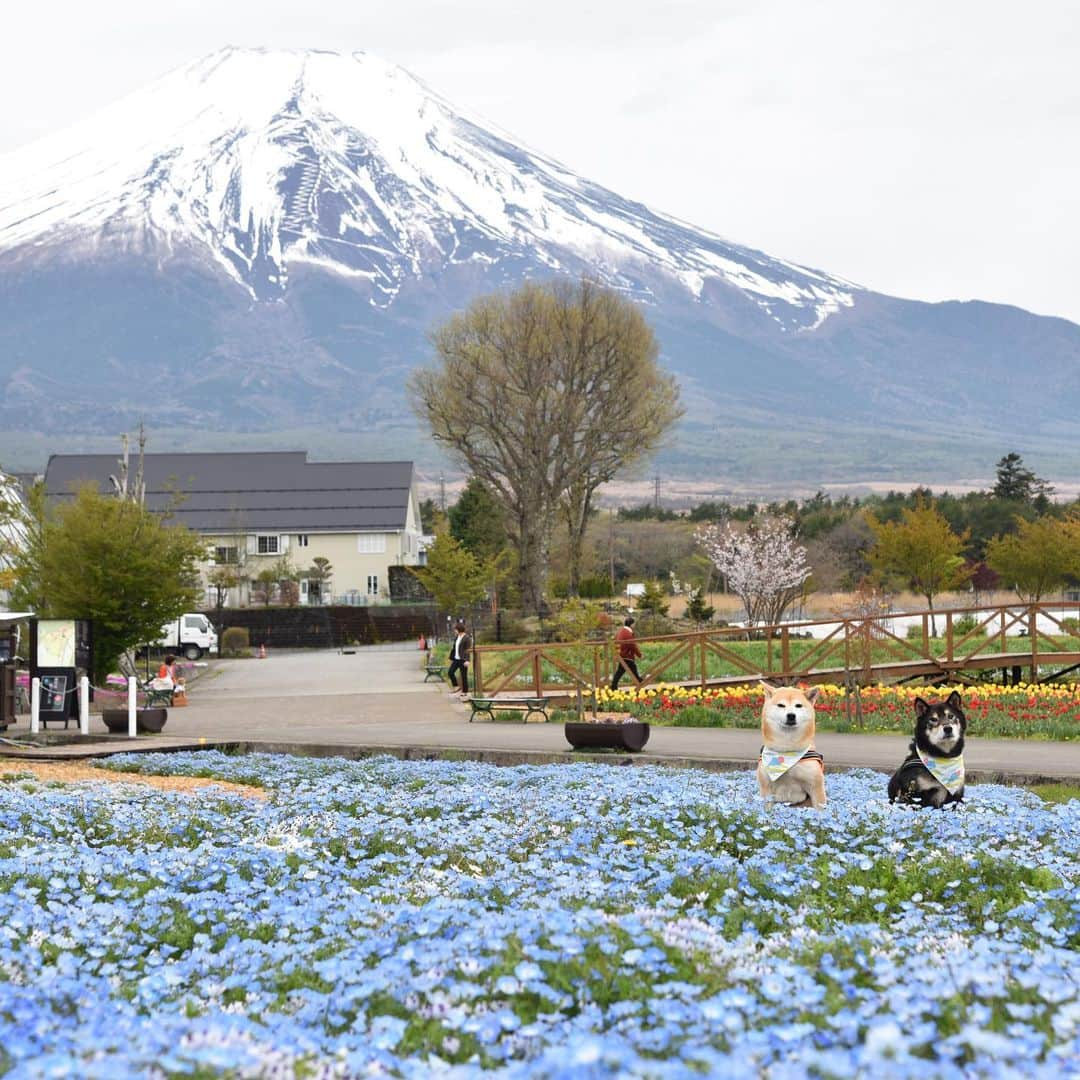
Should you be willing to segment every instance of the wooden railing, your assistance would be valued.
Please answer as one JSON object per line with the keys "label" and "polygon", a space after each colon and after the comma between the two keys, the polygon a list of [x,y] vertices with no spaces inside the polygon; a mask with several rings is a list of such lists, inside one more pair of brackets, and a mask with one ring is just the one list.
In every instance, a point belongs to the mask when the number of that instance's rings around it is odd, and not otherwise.
{"label": "wooden railing", "polygon": [[[760,678],[791,681],[858,683],[907,679],[964,680],[964,672],[999,669],[1007,680],[1028,668],[1030,681],[1039,681],[1041,668],[1055,668],[1041,677],[1054,678],[1080,665],[1080,630],[1071,631],[1062,620],[1077,617],[1077,605],[1037,603],[936,611],[899,612],[877,615],[806,621],[753,628],[721,627],[682,634],[637,639],[645,656],[638,663],[642,684],[672,683],[703,688],[753,682]],[[474,649],[473,679],[476,693],[488,697],[504,693],[567,694],[608,685],[617,662],[616,642],[610,640],[520,645],[480,645]],[[916,628],[911,637],[895,628],[899,619]],[[633,675],[626,672],[621,685],[634,685]]]}

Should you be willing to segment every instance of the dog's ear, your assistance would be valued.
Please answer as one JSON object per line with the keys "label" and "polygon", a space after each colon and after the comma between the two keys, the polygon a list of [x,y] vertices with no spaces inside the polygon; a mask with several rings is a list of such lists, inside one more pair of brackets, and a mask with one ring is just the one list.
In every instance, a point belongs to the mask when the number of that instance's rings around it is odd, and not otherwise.
{"label": "dog's ear", "polygon": [[807,699],[811,704],[815,704],[820,692],[820,687],[816,686],[813,686],[806,689],[804,692]]}
{"label": "dog's ear", "polygon": [[764,691],[767,698],[772,696],[776,693],[778,688],[771,685],[763,680],[759,680],[759,684]]}
{"label": "dog's ear", "polygon": [[958,691],[953,690],[946,700],[945,704],[954,709],[962,710],[962,702]]}
{"label": "dog's ear", "polygon": [[915,711],[917,718],[921,718],[929,711],[930,707],[928,703],[921,697],[916,697],[914,703]]}

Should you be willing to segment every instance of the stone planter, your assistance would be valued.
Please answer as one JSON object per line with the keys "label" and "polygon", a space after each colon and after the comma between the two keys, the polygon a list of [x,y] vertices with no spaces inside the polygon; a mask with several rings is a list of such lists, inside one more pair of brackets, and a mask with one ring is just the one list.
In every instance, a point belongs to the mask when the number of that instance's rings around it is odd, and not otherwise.
{"label": "stone planter", "polygon": [[566,738],[574,749],[593,749],[604,748],[634,752],[642,750],[648,740],[650,732],[650,724],[642,722],[619,723],[615,722],[567,722],[564,726]]}
{"label": "stone planter", "polygon": [[[138,734],[158,733],[162,730],[167,720],[168,710],[162,706],[158,708],[140,708],[136,710],[136,730]],[[110,732],[118,734],[126,734],[128,730],[128,709],[103,710],[102,715],[103,721]]]}

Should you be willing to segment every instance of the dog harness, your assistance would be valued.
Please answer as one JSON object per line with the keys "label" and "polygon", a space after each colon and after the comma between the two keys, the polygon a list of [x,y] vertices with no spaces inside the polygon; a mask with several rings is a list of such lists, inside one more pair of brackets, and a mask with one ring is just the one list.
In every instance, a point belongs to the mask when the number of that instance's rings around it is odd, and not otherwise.
{"label": "dog harness", "polygon": [[800,752],[790,751],[776,751],[763,746],[760,753],[760,762],[770,780],[775,782],[801,760],[815,760],[819,762],[823,771],[824,767],[823,755],[808,747]]}
{"label": "dog harness", "polygon": [[921,749],[917,751],[919,759],[932,776],[952,794],[956,794],[964,787],[965,779],[965,772],[962,754],[955,757],[937,757],[924,753]]}

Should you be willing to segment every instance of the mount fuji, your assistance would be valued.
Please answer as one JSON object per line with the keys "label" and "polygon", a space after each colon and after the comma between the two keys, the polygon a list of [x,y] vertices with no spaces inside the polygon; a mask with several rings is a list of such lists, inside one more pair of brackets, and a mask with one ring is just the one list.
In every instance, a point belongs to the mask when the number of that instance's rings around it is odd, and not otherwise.
{"label": "mount fuji", "polygon": [[406,71],[366,54],[228,49],[171,73],[77,126],[0,157],[0,418],[8,428],[63,438],[116,431],[141,417],[174,442],[225,435],[267,439],[310,430],[348,450],[407,445],[418,436],[402,394],[407,371],[430,358],[425,332],[476,295],[541,276],[589,274],[642,304],[661,341],[663,362],[679,376],[690,411],[675,454],[690,470],[714,467],[716,441],[798,448],[816,458],[822,478],[858,454],[863,475],[888,472],[906,448],[986,446],[1004,452],[1001,431],[1022,427],[1029,447],[1058,448],[1080,406],[1080,326],[982,302],[928,304],[885,297],[840,278],[741,246],[613,193],[456,108]]}

